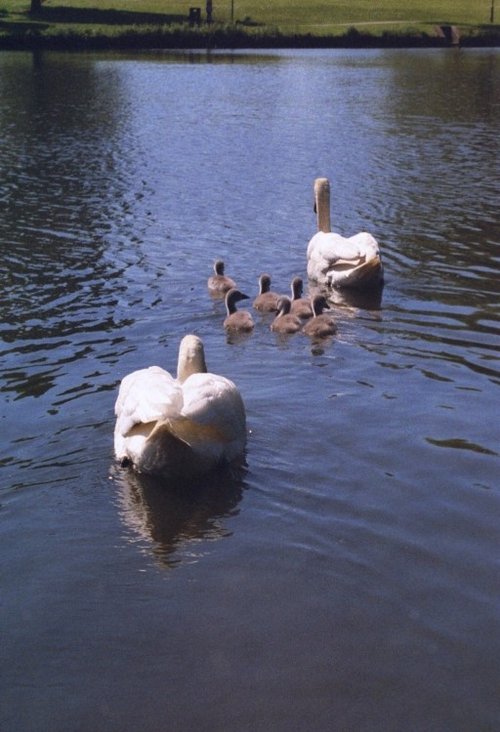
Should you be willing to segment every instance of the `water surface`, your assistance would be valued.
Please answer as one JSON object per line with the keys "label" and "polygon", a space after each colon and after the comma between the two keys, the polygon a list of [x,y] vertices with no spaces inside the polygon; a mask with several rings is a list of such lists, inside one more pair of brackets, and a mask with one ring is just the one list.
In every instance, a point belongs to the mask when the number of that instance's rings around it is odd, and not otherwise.
{"label": "water surface", "polygon": [[[496,50],[431,50],[119,55],[3,53],[0,57],[1,424],[2,650],[2,731],[291,730],[494,730],[500,714],[498,573],[499,477],[498,139],[500,56]],[[205,480],[189,490],[138,479],[113,464],[113,407],[119,380],[133,369],[156,363],[174,370],[179,341],[187,331],[203,336],[209,368],[236,381],[246,402],[249,432],[246,469]],[[270,271],[275,289],[285,293],[294,274],[305,276],[305,248],[315,229],[311,183],[320,174],[332,180],[332,225],[345,236],[366,228],[381,242],[387,281],[380,297],[334,297],[338,336],[319,346],[300,334],[284,341],[271,334],[268,319],[257,316],[255,332],[247,339],[229,343],[222,329],[223,306],[207,297],[206,280],[217,256],[246,293],[255,294],[259,273]]]}

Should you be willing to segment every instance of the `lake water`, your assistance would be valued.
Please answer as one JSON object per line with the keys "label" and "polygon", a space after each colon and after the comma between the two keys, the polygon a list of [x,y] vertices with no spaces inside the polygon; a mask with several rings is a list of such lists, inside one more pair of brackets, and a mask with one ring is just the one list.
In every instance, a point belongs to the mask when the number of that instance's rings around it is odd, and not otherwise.
{"label": "lake water", "polygon": [[[423,51],[293,51],[250,53],[104,55],[1,53],[0,58],[1,427],[2,683],[0,726],[3,732],[145,732],[198,730],[235,732],[494,731],[500,724],[499,540],[500,536],[499,317],[499,180],[500,52],[494,49]],[[209,369],[235,380],[246,403],[249,433],[245,470],[205,480],[190,490],[137,479],[113,463],[114,402],[121,377],[135,369],[156,363],[174,371],[179,341],[189,331],[203,336]],[[335,297],[338,336],[319,347],[300,334],[283,342],[269,331],[269,319],[258,317],[251,337],[229,343],[222,328],[223,308],[205,289],[214,259],[220,257],[241,288],[253,297],[261,271],[272,274],[273,288],[286,293],[293,275],[305,275],[307,242],[315,231],[311,186],[318,175],[332,180],[332,226],[345,235],[368,229],[381,243],[387,281],[380,298]]]}

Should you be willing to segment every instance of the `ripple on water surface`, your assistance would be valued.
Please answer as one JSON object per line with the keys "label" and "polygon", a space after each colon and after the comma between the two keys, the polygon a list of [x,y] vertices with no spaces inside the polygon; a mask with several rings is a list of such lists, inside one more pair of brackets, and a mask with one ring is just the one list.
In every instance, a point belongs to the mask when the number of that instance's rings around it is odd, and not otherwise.
{"label": "ripple on water surface", "polygon": [[[140,54],[133,59],[57,54],[2,56],[0,82],[1,168],[0,253],[2,264],[0,368],[4,438],[2,461],[2,526],[8,570],[5,584],[7,681],[12,729],[71,728],[76,713],[88,729],[98,728],[106,715],[121,728],[158,729],[165,721],[165,698],[185,727],[235,728],[262,717],[278,731],[298,725],[329,731],[332,717],[344,729],[388,729],[418,728],[489,729],[497,721],[498,629],[495,564],[498,517],[498,279],[497,180],[492,163],[498,149],[498,54],[440,52],[290,52],[225,56],[216,62]],[[119,380],[131,370],[155,363],[175,371],[179,340],[189,330],[203,336],[209,368],[236,381],[247,406],[249,432],[246,469],[180,492],[127,473],[112,464],[113,405]],[[260,273],[270,271],[274,289],[287,293],[293,275],[305,275],[305,245],[315,229],[311,182],[319,174],[332,180],[332,222],[345,235],[367,228],[380,240],[386,272],[386,287],[376,295],[338,294],[331,299],[338,335],[320,346],[301,335],[277,339],[265,318],[255,315],[256,327],[250,338],[229,340],[223,330],[224,306],[209,299],[205,283],[218,256],[252,300]],[[70,721],[60,692],[72,700]]]}

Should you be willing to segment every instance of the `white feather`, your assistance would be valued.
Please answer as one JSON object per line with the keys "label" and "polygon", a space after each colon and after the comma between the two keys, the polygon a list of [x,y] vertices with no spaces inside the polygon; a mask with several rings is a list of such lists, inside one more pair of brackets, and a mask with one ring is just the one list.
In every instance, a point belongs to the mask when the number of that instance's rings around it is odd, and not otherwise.
{"label": "white feather", "polygon": [[374,237],[369,232],[362,232],[347,238],[331,231],[330,218],[330,189],[328,179],[320,178],[315,181],[314,192],[319,231],[310,239],[307,249],[307,272],[310,279],[322,285],[333,287],[361,287],[372,286],[382,281],[382,267],[379,246]]}
{"label": "white feather", "polygon": [[130,461],[137,470],[154,474],[175,475],[179,477],[205,472],[221,463],[232,461],[243,454],[246,441],[246,418],[242,398],[234,383],[222,376],[206,372],[203,345],[197,336],[186,336],[181,343],[177,378],[158,366],[142,369],[125,376],[121,383],[115,406],[116,421],[114,436],[114,446],[117,459]]}

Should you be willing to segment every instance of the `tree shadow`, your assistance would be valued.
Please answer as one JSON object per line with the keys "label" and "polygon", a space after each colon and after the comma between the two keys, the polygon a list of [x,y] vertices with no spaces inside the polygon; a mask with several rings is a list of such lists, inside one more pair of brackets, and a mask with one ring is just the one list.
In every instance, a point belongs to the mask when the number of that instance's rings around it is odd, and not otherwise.
{"label": "tree shadow", "polygon": [[94,24],[111,25],[160,25],[187,22],[187,15],[177,14],[168,14],[125,11],[112,9],[82,8],[59,6],[43,6],[35,13],[30,13],[30,16],[45,21],[55,23]]}

